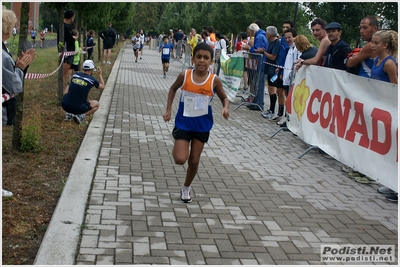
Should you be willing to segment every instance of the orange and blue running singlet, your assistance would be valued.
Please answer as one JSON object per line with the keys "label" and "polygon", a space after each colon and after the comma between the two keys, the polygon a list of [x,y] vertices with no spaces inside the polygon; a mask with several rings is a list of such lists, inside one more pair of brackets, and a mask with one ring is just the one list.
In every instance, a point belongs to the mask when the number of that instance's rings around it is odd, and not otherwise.
{"label": "orange and blue running singlet", "polygon": [[175,120],[175,127],[182,130],[197,132],[209,132],[213,125],[213,119],[211,103],[215,93],[214,90],[214,84],[215,74],[209,73],[207,79],[202,83],[197,83],[193,81],[193,73],[195,70],[190,69],[185,71],[185,75],[183,84],[181,88],[181,93],[178,111]]}

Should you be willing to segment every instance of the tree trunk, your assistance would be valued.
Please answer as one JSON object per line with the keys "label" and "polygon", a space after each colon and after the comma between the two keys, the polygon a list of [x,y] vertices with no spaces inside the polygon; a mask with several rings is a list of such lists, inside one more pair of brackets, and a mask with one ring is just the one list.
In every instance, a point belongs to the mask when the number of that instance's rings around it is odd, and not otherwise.
{"label": "tree trunk", "polygon": [[101,61],[101,40],[100,36],[101,32],[99,32],[98,36],[97,34],[98,40],[97,46],[98,48],[98,61]]}
{"label": "tree trunk", "polygon": [[[15,125],[13,129],[12,138],[12,145],[14,150],[19,150],[21,146],[22,127],[23,111],[24,92],[22,91],[18,96],[16,100],[16,110]],[[18,50],[17,56],[19,56],[26,51],[27,39],[28,24],[30,7],[30,2],[22,2],[21,9],[20,26],[20,30]],[[23,84],[24,87],[24,81]]]}
{"label": "tree trunk", "polygon": [[[57,46],[59,54],[64,52],[64,9],[66,5],[66,3],[59,3],[61,4],[57,4],[57,9],[59,16],[59,20],[58,39],[57,37],[58,42]],[[62,64],[60,68],[58,71],[58,90],[57,105],[61,106],[63,94],[63,79],[64,79],[63,75],[63,71],[64,69]],[[63,61],[63,57],[59,59]],[[61,61],[59,61],[60,65]]]}

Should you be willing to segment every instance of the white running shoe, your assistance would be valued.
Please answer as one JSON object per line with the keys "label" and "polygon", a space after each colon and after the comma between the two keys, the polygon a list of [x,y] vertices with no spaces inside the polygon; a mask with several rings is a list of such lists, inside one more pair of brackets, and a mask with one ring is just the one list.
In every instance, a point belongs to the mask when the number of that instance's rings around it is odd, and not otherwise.
{"label": "white running shoe", "polygon": [[278,116],[277,114],[272,114],[274,115],[270,117],[272,118],[268,119],[271,121],[278,121],[282,119],[282,116]]}
{"label": "white running shoe", "polygon": [[13,193],[9,191],[2,188],[2,197],[12,197],[13,195]]}
{"label": "white running shoe", "polygon": [[275,123],[278,125],[281,125],[287,121],[287,118],[284,116],[285,117],[281,118],[282,119]]}
{"label": "white running shoe", "polygon": [[192,202],[192,201],[191,192],[190,194],[191,189],[189,185],[189,187],[183,186],[182,185],[180,192],[180,201],[184,203],[188,203]]}

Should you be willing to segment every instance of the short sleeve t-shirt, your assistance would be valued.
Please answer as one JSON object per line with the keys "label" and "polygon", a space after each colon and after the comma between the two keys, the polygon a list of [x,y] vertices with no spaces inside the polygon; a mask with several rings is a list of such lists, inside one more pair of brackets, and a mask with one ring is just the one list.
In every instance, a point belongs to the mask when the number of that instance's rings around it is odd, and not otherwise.
{"label": "short sleeve t-shirt", "polygon": [[133,38],[132,36],[133,49],[139,49],[140,47],[140,37],[134,36]]}
{"label": "short sleeve t-shirt", "polygon": [[[276,55],[276,56],[275,60],[272,60],[267,57],[266,60],[267,63],[275,64],[276,66],[280,48],[280,44],[279,39],[277,39],[274,41],[269,43],[267,51],[267,53],[271,54]],[[272,68],[276,69],[276,67],[269,64],[267,64],[264,73],[268,74],[268,69]]]}
{"label": "short sleeve t-shirt", "polygon": [[63,108],[65,107],[74,108],[78,108],[82,106],[87,104],[88,100],[88,94],[90,90],[93,86],[97,88],[99,87],[99,81],[92,76],[88,74],[82,72],[78,72],[73,74],[69,88],[68,92],[63,98],[62,102]]}
{"label": "short sleeve t-shirt", "polygon": [[171,53],[173,49],[173,45],[169,43],[168,44],[164,44],[164,46],[165,47],[161,48],[161,57],[162,59],[166,59],[169,60],[171,55]]}

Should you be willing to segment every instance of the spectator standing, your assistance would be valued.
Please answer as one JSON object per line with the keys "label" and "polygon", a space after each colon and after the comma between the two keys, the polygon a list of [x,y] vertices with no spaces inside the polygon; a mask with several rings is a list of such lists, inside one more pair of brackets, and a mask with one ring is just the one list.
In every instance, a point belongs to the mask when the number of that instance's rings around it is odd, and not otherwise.
{"label": "spectator standing", "polygon": [[329,39],[331,43],[328,47],[326,51],[326,59],[323,66],[326,67],[343,70],[346,70],[346,66],[344,62],[351,50],[350,46],[347,43],[340,39],[342,32],[342,28],[340,24],[336,22],[332,22],[326,26],[326,30]]}
{"label": "spectator standing", "polygon": [[372,38],[372,42],[371,49],[377,56],[374,61],[374,64],[371,73],[371,78],[391,83],[398,84],[397,69],[397,63],[395,57],[397,57],[398,41],[398,35],[396,31],[390,30],[382,30],[375,33]]}
{"label": "spectator standing", "polygon": [[88,59],[94,60],[93,59],[93,47],[97,44],[94,41],[95,34],[94,30],[89,30],[88,33],[86,41],[86,50],[88,54]]}
{"label": "spectator standing", "polygon": [[221,33],[218,32],[215,34],[216,38],[215,49],[219,49],[227,51],[227,45],[226,41],[224,37]]}
{"label": "spectator standing", "polygon": [[[249,35],[254,37],[254,42],[252,46],[248,44],[243,44],[241,49],[249,49],[250,53],[258,53],[263,54],[263,62],[266,62],[266,55],[262,52],[267,51],[269,45],[267,40],[265,31],[260,28],[256,23],[249,24]],[[251,110],[255,110],[262,111],[264,108],[264,100],[265,84],[266,76],[264,73],[265,68],[265,64],[262,64],[261,72],[259,76],[259,80],[255,82],[256,90],[254,98],[252,102],[258,105],[250,105],[247,107]]]}
{"label": "spectator standing", "polygon": [[45,31],[43,30],[41,30],[40,37],[40,48],[44,48],[45,35]]}
{"label": "spectator standing", "polygon": [[[15,122],[15,108],[16,100],[15,95],[24,91],[24,77],[28,67],[32,60],[36,57],[36,53],[34,49],[31,49],[22,54],[15,63],[5,44],[6,40],[10,38],[14,26],[18,21],[14,12],[3,6],[2,9],[2,96],[8,95],[8,100],[2,103],[2,125],[13,125]],[[12,197],[13,193],[2,188],[2,197]]]}
{"label": "spectator standing", "polygon": [[[283,68],[279,68],[277,69],[278,73],[278,76],[276,82],[278,102],[278,114],[274,116],[271,120],[276,121],[278,121],[284,118],[283,115],[284,105],[286,97],[285,92],[285,90],[283,84]],[[292,29],[293,29],[294,25],[290,20],[287,20],[283,22],[282,29],[282,35],[280,39],[280,49],[279,56],[277,60],[279,66],[284,66],[286,57],[289,50],[289,46],[286,41],[284,34],[287,30]],[[292,33],[296,33],[295,31]]]}
{"label": "spectator standing", "polygon": [[191,56],[193,56],[193,53],[194,49],[199,42],[201,42],[201,37],[198,33],[197,35],[196,29],[192,28],[190,32],[190,37],[188,43],[190,45],[191,49]]}
{"label": "spectator standing", "polygon": [[175,140],[172,155],[176,164],[183,165],[188,161],[188,166],[185,180],[180,190],[180,201],[184,203],[188,203],[192,202],[191,185],[194,178],[197,173],[201,154],[205,144],[208,140],[213,124],[213,115],[211,102],[216,93],[219,98],[223,106],[222,111],[222,116],[227,120],[229,116],[229,101],[222,86],[222,83],[218,76],[209,72],[209,68],[213,61],[213,49],[207,44],[201,43],[195,46],[193,60],[196,69],[190,69],[180,73],[175,81],[170,88],[168,96],[167,108],[163,117],[166,122],[171,120],[171,109],[177,90],[181,87],[179,105],[175,120],[175,126],[173,130],[173,136]]}
{"label": "spectator standing", "polygon": [[139,33],[140,33],[139,37],[140,45],[140,50],[139,48],[140,54],[140,60],[142,59],[143,53],[144,44],[145,40],[145,36],[142,29],[141,31],[140,29]]}
{"label": "spectator standing", "polygon": [[278,38],[278,34],[276,26],[268,26],[266,30],[266,36],[268,40],[268,46],[267,50],[261,51],[266,57],[266,64],[264,73],[267,77],[268,85],[268,89],[270,100],[270,107],[267,111],[262,113],[263,118],[272,119],[275,117],[275,108],[277,100],[277,89],[276,85],[277,75],[277,60],[279,56],[280,50],[280,42]]}
{"label": "spectator standing", "polygon": [[[396,60],[398,48],[398,36],[397,32],[393,31],[382,30],[375,33],[373,35],[371,43],[371,49],[373,53],[377,55],[374,61],[371,72],[371,78],[391,83],[398,84],[397,68],[397,64]],[[378,192],[384,194],[387,200],[394,202],[398,202],[398,193],[385,186],[383,186],[378,188]]]}
{"label": "spectator standing", "polygon": [[70,79],[71,79],[74,73],[79,71],[80,63],[81,48],[79,46],[79,40],[78,42],[79,37],[79,33],[78,31],[74,29],[73,32],[73,36],[75,40],[75,53],[74,57],[69,74]]}
{"label": "spectator standing", "polygon": [[330,41],[327,34],[325,29],[327,25],[327,24],[323,19],[319,18],[318,18],[311,22],[311,28],[313,33],[314,34],[312,35],[320,41],[320,45],[319,45],[317,54],[312,58],[304,60],[298,60],[296,64],[296,70],[297,70],[303,65],[317,65],[322,66],[326,57],[325,54],[327,49],[330,44]]}
{"label": "spectator standing", "polygon": [[112,23],[109,23],[109,25],[107,29],[101,34],[101,36],[103,40],[103,64],[108,63],[106,64],[111,64],[110,58],[111,60],[111,55],[112,49],[115,43],[116,39],[116,33],[114,29],[112,27]]}
{"label": "spectator standing", "polygon": [[182,59],[182,46],[183,38],[184,36],[182,32],[181,32],[176,28],[175,27],[173,35],[174,45],[175,43],[174,47],[176,51],[176,58]]}
{"label": "spectator standing", "polygon": [[367,77],[367,78],[371,77],[371,71],[376,54],[373,53],[371,47],[371,42],[373,34],[378,31],[378,22],[376,16],[367,16],[361,20],[360,25],[360,34],[363,41],[367,42],[361,50],[361,51],[354,55],[349,58],[346,63],[347,67],[354,67],[360,63],[360,69],[358,75],[363,77]]}
{"label": "spectator standing", "polygon": [[132,41],[133,49],[135,57],[135,61],[137,64],[139,50],[140,48],[140,34],[138,30],[136,33],[136,36],[132,37]]}
{"label": "spectator standing", "polygon": [[158,46],[161,46],[163,43],[164,37],[165,35],[163,31],[158,37]]}
{"label": "spectator standing", "polygon": [[215,29],[211,26],[209,26],[206,28],[207,34],[208,32],[209,40],[208,38],[207,42],[213,49],[215,48],[215,44],[217,40],[216,41],[216,36],[214,30]]}
{"label": "spectator standing", "polygon": [[14,40],[17,34],[17,30],[15,26],[13,29],[12,36],[13,34],[13,38]]}
{"label": "spectator standing", "polygon": [[161,58],[163,69],[163,77],[165,80],[166,76],[166,72],[168,72],[171,54],[173,50],[173,45],[169,43],[169,39],[168,36],[164,36],[163,43],[164,44],[160,47],[159,52],[161,52]]}
{"label": "spectator standing", "polygon": [[315,57],[318,51],[318,49],[310,43],[307,37],[303,35],[299,35],[295,37],[293,41],[298,51],[301,53],[300,58],[301,59],[305,60],[308,59]]}
{"label": "spectator standing", "polygon": [[298,58],[300,57],[301,53],[297,50],[293,40],[297,35],[296,29],[290,28],[284,32],[283,36],[288,47],[288,48],[284,50],[285,55],[283,64],[278,64],[284,68],[279,69],[280,76],[277,81],[278,101],[279,106],[278,109],[278,113],[276,117],[271,119],[272,120],[280,121],[282,123],[286,121],[286,117],[284,115],[284,105],[291,85],[293,84],[295,71],[293,71],[294,65]]}
{"label": "spectator standing", "polygon": [[93,60],[86,60],[83,64],[83,72],[78,72],[73,75],[69,86],[66,87],[63,93],[62,106],[67,113],[69,120],[73,119],[78,125],[84,123],[86,115],[92,114],[98,110],[99,106],[99,102],[96,100],[88,100],[88,96],[90,89],[94,86],[99,89],[104,89],[105,85],[102,75],[102,71],[100,67],[97,68],[98,75],[99,77],[99,81],[92,77],[93,73],[96,69]]}
{"label": "spectator standing", "polygon": [[[246,32],[242,32],[240,35],[241,41],[237,43],[235,47],[236,51],[247,51],[243,49],[243,45],[248,45],[248,36]],[[248,90],[248,71],[246,67],[244,67],[243,78],[243,84],[244,84],[243,88],[244,90]]]}
{"label": "spectator standing", "polygon": [[[70,9],[71,10],[66,10],[64,13],[64,41],[65,43],[64,48],[65,46],[67,52],[74,52],[75,50],[75,40],[73,37],[72,27],[72,23],[73,23],[75,18],[74,11]],[[63,88],[65,88],[66,81],[66,77],[71,67],[73,61],[74,55],[67,55],[69,56],[64,56],[63,71]]]}

